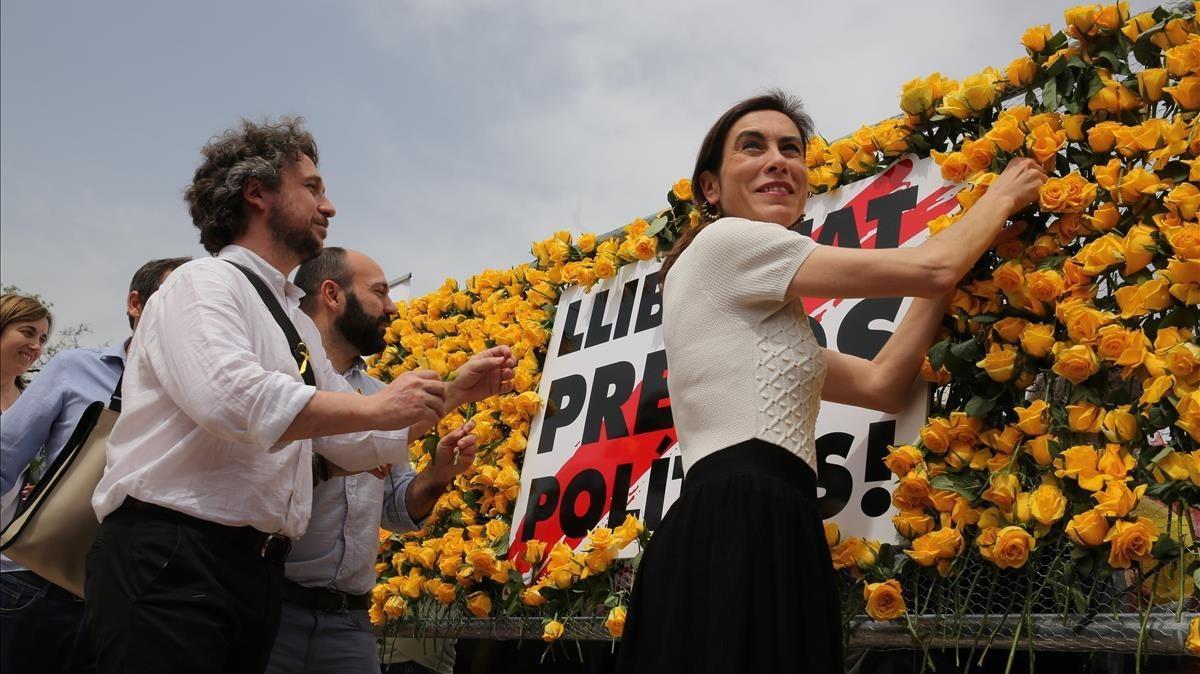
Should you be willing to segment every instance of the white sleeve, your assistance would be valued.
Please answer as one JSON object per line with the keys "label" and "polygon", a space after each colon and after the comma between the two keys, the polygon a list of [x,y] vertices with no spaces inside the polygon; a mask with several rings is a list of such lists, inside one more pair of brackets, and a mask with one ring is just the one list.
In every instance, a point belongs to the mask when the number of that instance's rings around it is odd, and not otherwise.
{"label": "white sleeve", "polygon": [[726,218],[710,224],[693,241],[695,259],[691,264],[698,265],[708,294],[721,309],[734,311],[756,306],[767,308],[785,301],[788,288],[797,270],[818,245],[810,238],[779,225],[736,218]]}

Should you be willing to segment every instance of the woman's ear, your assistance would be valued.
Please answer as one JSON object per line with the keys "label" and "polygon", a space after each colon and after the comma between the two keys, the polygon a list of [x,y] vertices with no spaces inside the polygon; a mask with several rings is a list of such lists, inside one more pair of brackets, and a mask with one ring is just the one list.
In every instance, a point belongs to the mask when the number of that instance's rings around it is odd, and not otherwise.
{"label": "woman's ear", "polygon": [[720,186],[716,176],[711,171],[703,171],[700,177],[700,190],[706,201],[714,206],[718,206],[720,199]]}

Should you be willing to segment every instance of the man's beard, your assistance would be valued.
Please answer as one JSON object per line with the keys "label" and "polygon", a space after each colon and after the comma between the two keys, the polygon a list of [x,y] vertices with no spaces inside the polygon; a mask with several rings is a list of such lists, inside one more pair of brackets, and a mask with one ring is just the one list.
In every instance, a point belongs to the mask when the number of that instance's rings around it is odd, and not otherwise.
{"label": "man's beard", "polygon": [[367,356],[381,352],[386,346],[384,335],[388,321],[388,317],[373,317],[367,314],[355,295],[349,291],[345,292],[347,304],[345,311],[335,319],[334,326],[342,337],[358,351],[359,355]]}
{"label": "man's beard", "polygon": [[289,219],[288,214],[278,207],[273,207],[268,215],[267,225],[274,239],[285,247],[299,256],[302,263],[315,258],[320,254],[323,248],[323,242],[317,234],[311,229],[311,223],[302,228],[297,228],[288,224]]}

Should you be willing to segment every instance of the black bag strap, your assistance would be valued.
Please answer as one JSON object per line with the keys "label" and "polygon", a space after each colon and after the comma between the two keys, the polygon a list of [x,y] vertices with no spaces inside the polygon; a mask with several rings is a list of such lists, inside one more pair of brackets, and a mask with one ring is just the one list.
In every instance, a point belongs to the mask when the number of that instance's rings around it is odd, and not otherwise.
{"label": "black bag strap", "polygon": [[229,260],[225,260],[242,272],[254,287],[262,300],[284,333],[289,343],[289,348],[297,363],[302,378],[307,385],[315,387],[316,385],[313,369],[310,365],[308,347],[302,340],[297,330],[264,280],[250,269],[238,263]]}
{"label": "black bag strap", "polygon": [[109,409],[119,413],[121,411],[122,391],[122,386],[124,373],[123,370],[114,389],[109,404]]}

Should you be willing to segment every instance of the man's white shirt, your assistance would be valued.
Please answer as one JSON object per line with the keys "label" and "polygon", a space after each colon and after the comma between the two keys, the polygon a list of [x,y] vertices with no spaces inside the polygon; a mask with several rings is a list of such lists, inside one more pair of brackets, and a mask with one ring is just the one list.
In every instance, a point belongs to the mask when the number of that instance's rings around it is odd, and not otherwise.
{"label": "man's white shirt", "polygon": [[308,347],[318,389],[354,393],[354,389],[330,366],[314,322],[298,308],[302,292],[254,252],[232,244],[222,249],[217,257],[194,260],[175,270],[147,303],[127,357],[121,414],[109,438],[106,469],[93,497],[93,507],[101,520],[119,507],[127,496],[220,524],[242,526],[295,538],[304,533],[311,513],[312,489],[311,453],[315,451],[347,470],[367,470],[379,465],[408,466],[407,431],[367,432],[280,443],[279,439],[317,390],[304,384],[284,333],[244,274],[224,260],[236,262],[255,272],[266,282]]}

